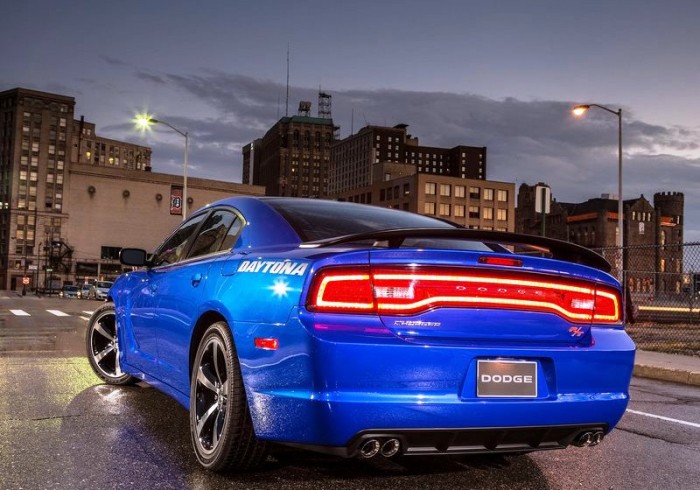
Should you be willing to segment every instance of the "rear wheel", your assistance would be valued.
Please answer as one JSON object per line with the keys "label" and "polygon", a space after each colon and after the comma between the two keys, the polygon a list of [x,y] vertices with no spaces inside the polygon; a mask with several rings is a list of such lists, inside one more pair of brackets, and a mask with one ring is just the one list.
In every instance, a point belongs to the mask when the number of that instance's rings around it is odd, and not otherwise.
{"label": "rear wheel", "polygon": [[96,310],[89,321],[86,336],[86,347],[88,359],[95,373],[108,384],[117,385],[124,385],[133,383],[135,379],[122,371],[119,362],[119,344],[117,334],[117,325],[113,303],[107,303]]}
{"label": "rear wheel", "polygon": [[205,468],[215,471],[243,471],[255,469],[265,461],[269,444],[256,438],[248,406],[235,347],[227,323],[219,322],[210,326],[205,333],[199,345],[191,375],[190,408],[190,432],[197,459]]}

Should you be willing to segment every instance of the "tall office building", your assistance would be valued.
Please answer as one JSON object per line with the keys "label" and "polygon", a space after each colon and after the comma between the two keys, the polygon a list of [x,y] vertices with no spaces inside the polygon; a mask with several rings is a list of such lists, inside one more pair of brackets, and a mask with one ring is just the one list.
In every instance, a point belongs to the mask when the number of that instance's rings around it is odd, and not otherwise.
{"label": "tall office building", "polygon": [[296,116],[283,117],[260,139],[256,140],[243,148],[243,183],[265,186],[266,195],[275,196],[310,197],[324,197],[328,195],[330,152],[331,145],[335,140],[335,127],[330,117],[310,117],[310,102],[300,102],[299,112]]}
{"label": "tall office building", "polygon": [[65,253],[63,246],[69,215],[66,209],[70,179],[69,167],[72,162],[100,166],[146,170],[150,170],[150,148],[102,138],[96,135],[94,124],[74,120],[75,98],[67,96],[19,88],[0,92],[0,216],[0,289],[17,289],[17,282],[37,269],[35,257],[40,255],[39,244],[55,243],[56,253]]}
{"label": "tall office building", "polygon": [[447,177],[454,177],[468,179],[486,179],[486,148],[461,145],[451,148],[421,146],[417,137],[407,134],[407,124],[400,124],[393,127],[373,126],[366,126],[357,133],[335,143],[331,149],[330,188],[330,195],[343,195],[358,188],[375,185],[373,165],[388,163],[408,164],[415,167],[416,173]]}

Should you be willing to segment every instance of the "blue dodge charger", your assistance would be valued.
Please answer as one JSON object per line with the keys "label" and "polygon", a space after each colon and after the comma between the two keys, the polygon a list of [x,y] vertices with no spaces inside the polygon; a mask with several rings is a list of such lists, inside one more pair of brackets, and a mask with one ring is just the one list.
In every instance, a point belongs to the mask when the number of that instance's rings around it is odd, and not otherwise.
{"label": "blue dodge charger", "polygon": [[98,377],[116,386],[145,380],[189,409],[191,438],[197,459],[206,468],[217,471],[251,470],[263,463],[272,442],[341,456],[362,458],[477,453],[509,453],[596,445],[614,428],[626,409],[635,348],[624,329],[621,287],[603,258],[587,249],[563,241],[508,233],[469,230],[441,220],[396,210],[351,203],[307,199],[234,197],[209,205],[193,214],[152,253],[137,249],[122,249],[121,262],[135,269],[119,277],[109,292],[109,301],[92,315],[86,337],[87,356]]}

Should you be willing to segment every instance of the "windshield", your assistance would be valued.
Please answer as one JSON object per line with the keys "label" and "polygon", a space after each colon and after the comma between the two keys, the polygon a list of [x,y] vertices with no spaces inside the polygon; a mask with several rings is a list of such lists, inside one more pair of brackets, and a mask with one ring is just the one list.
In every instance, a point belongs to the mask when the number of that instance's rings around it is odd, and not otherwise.
{"label": "windshield", "polygon": [[111,282],[97,282],[96,287],[101,288],[112,288],[110,287],[114,284]]}

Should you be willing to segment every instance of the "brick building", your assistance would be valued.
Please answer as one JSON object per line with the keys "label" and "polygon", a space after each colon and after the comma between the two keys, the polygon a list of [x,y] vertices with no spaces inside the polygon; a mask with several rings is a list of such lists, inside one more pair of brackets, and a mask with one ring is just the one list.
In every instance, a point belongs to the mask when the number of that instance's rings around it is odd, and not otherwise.
{"label": "brick building", "polygon": [[[625,280],[631,292],[636,294],[681,293],[683,281],[683,257],[681,245],[683,241],[683,218],[684,196],[678,192],[655,193],[652,204],[642,195],[637,198],[623,201],[623,245],[622,266],[626,274]],[[615,196],[605,195],[579,203],[569,203],[551,200],[550,213],[545,216],[545,236],[565,240],[600,251],[615,265],[614,257],[618,233],[618,202]],[[535,212],[535,186],[522,184],[518,192],[515,231],[521,233],[541,235],[541,215]]]}
{"label": "brick building", "polygon": [[254,141],[243,148],[243,183],[264,186],[267,195],[274,196],[309,197],[324,197],[328,195],[330,155],[331,146],[335,140],[335,127],[330,117],[313,117],[309,115],[310,102],[301,102],[298,115],[282,118],[261,138]]}
{"label": "brick building", "polygon": [[415,173],[477,180],[486,178],[486,148],[461,145],[451,148],[421,146],[417,137],[410,136],[407,132],[408,125],[400,124],[393,127],[366,126],[357,133],[335,143],[331,149],[330,168],[330,195],[341,195],[360,187],[372,186],[376,182],[374,178],[374,165],[381,163],[395,163],[415,166]]}
{"label": "brick building", "polygon": [[336,194],[336,199],[394,208],[448,220],[471,229],[506,231],[513,231],[515,220],[515,185],[511,183],[448,176],[436,174],[420,173],[414,164],[378,163],[373,165],[372,184],[357,187],[352,190]]}

